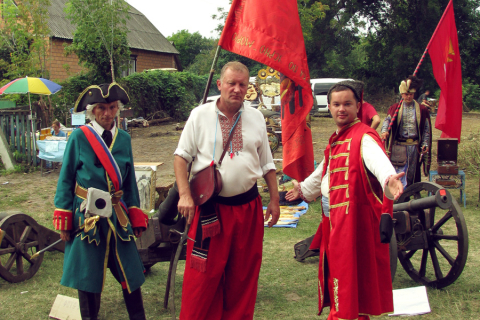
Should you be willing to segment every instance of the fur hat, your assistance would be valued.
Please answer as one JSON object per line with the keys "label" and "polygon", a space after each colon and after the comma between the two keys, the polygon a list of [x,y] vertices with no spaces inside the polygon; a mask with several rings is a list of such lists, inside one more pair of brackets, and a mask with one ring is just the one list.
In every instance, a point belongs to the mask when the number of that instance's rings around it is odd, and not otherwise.
{"label": "fur hat", "polygon": [[399,87],[399,91],[401,94],[406,93],[414,93],[418,90],[420,89],[423,84],[423,80],[420,79],[413,75],[409,75],[408,78],[402,81]]}
{"label": "fur hat", "polygon": [[363,98],[363,95],[364,83],[360,81],[352,80],[345,80],[337,83],[332,86],[329,90],[327,96],[327,101],[329,105],[330,103],[331,92],[336,88],[341,86],[346,87],[353,91],[354,95],[358,102],[362,102]]}
{"label": "fur hat", "polygon": [[93,85],[88,87],[81,93],[76,102],[74,108],[74,112],[81,112],[87,109],[87,105],[94,105],[98,103],[110,103],[119,100],[123,105],[129,102],[129,97],[125,90],[118,84],[118,83],[114,82],[109,84]]}

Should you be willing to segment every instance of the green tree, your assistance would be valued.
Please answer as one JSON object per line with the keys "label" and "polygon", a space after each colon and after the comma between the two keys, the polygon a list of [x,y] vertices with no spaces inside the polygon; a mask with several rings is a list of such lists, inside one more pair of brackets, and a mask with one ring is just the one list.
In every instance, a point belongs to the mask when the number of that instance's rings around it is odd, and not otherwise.
{"label": "green tree", "polygon": [[[126,19],[128,19],[128,4],[121,0],[70,0],[67,4],[65,10],[68,18],[72,24],[76,26],[72,44],[65,47],[66,54],[75,53],[78,57],[80,62],[85,64],[88,68],[97,74],[95,78],[102,78],[105,82],[115,81],[115,77],[119,76],[121,66],[128,61],[130,53],[127,38],[127,34]],[[109,79],[111,74],[111,81]]]}
{"label": "green tree", "polygon": [[16,78],[26,76],[35,76],[48,77],[46,70],[47,54],[49,42],[48,13],[47,9],[50,5],[50,0],[27,0],[21,1],[18,5],[11,0],[2,2],[1,7],[3,22],[0,26],[0,77],[5,78]]}
{"label": "green tree", "polygon": [[204,54],[209,51],[214,47],[214,43],[212,39],[205,38],[201,36],[199,32],[191,33],[187,30],[181,30],[166,38],[170,41],[173,41],[175,46],[180,53],[180,60],[184,69],[188,69],[188,68],[194,61],[197,56]]}
{"label": "green tree", "polygon": [[[356,72],[357,77],[363,77],[370,85],[366,87],[374,88],[385,87],[396,88],[401,79],[413,73],[433,34],[449,1],[445,0],[430,0],[402,1],[388,0],[380,2],[370,1],[362,6],[359,12],[372,24],[367,35],[368,43],[365,49],[368,57],[365,69],[361,70],[362,74]],[[478,20],[480,1],[476,0],[455,0],[454,5],[455,15],[462,61],[463,77],[468,77],[478,81],[480,73],[480,60],[475,50],[480,44]],[[417,74],[421,78],[425,79],[425,87],[434,88],[436,84],[432,71],[431,64],[427,55]]]}

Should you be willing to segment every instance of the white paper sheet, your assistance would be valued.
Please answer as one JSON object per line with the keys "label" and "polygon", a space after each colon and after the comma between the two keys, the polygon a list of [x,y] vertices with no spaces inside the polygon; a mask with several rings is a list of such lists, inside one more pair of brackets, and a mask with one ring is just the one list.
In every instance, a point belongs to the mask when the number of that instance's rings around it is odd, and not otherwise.
{"label": "white paper sheet", "polygon": [[62,320],[81,320],[79,305],[79,299],[58,294],[55,300],[49,315],[50,318]]}
{"label": "white paper sheet", "polygon": [[432,312],[431,311],[428,299],[426,287],[424,286],[402,289],[393,290],[394,309],[394,313],[388,316],[414,315],[424,314]]}

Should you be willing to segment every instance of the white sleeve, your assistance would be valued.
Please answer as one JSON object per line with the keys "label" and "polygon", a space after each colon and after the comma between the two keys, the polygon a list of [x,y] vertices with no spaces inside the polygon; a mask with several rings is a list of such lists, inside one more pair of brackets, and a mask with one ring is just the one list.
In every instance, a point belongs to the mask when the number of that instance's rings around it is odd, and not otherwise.
{"label": "white sleeve", "polygon": [[195,108],[191,113],[189,118],[185,124],[184,128],[181,135],[177,148],[174,153],[174,155],[178,155],[187,161],[187,163],[190,163],[196,155],[197,148],[195,144],[195,130],[194,125],[195,113]]}
{"label": "white sleeve", "polygon": [[393,166],[388,158],[381,148],[373,138],[370,135],[366,134],[362,137],[362,143],[361,143],[363,159],[365,165],[368,169],[377,179],[380,183],[385,194],[389,199],[393,199],[393,196],[386,187],[386,182],[390,176],[396,174],[396,172]]}
{"label": "white sleeve", "polygon": [[310,202],[314,200],[321,195],[321,185],[323,168],[325,160],[324,158],[321,163],[318,165],[316,170],[308,177],[304,181],[300,183],[301,192],[306,200]]}
{"label": "white sleeve", "polygon": [[265,121],[262,114],[261,118],[261,122],[264,129],[262,131],[262,142],[260,146],[259,146],[257,150],[259,157],[260,164],[264,177],[270,170],[276,170],[276,167],[273,161],[273,158],[268,138],[267,130],[266,126]]}

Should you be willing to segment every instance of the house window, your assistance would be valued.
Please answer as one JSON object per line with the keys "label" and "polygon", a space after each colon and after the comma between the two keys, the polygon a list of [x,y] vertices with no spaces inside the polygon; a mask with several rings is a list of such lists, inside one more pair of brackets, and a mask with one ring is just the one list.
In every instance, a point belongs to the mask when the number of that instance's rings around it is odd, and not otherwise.
{"label": "house window", "polygon": [[130,59],[127,64],[125,64],[122,68],[122,77],[125,77],[132,74],[136,72],[136,61],[137,57],[136,55],[132,55],[131,54]]}

